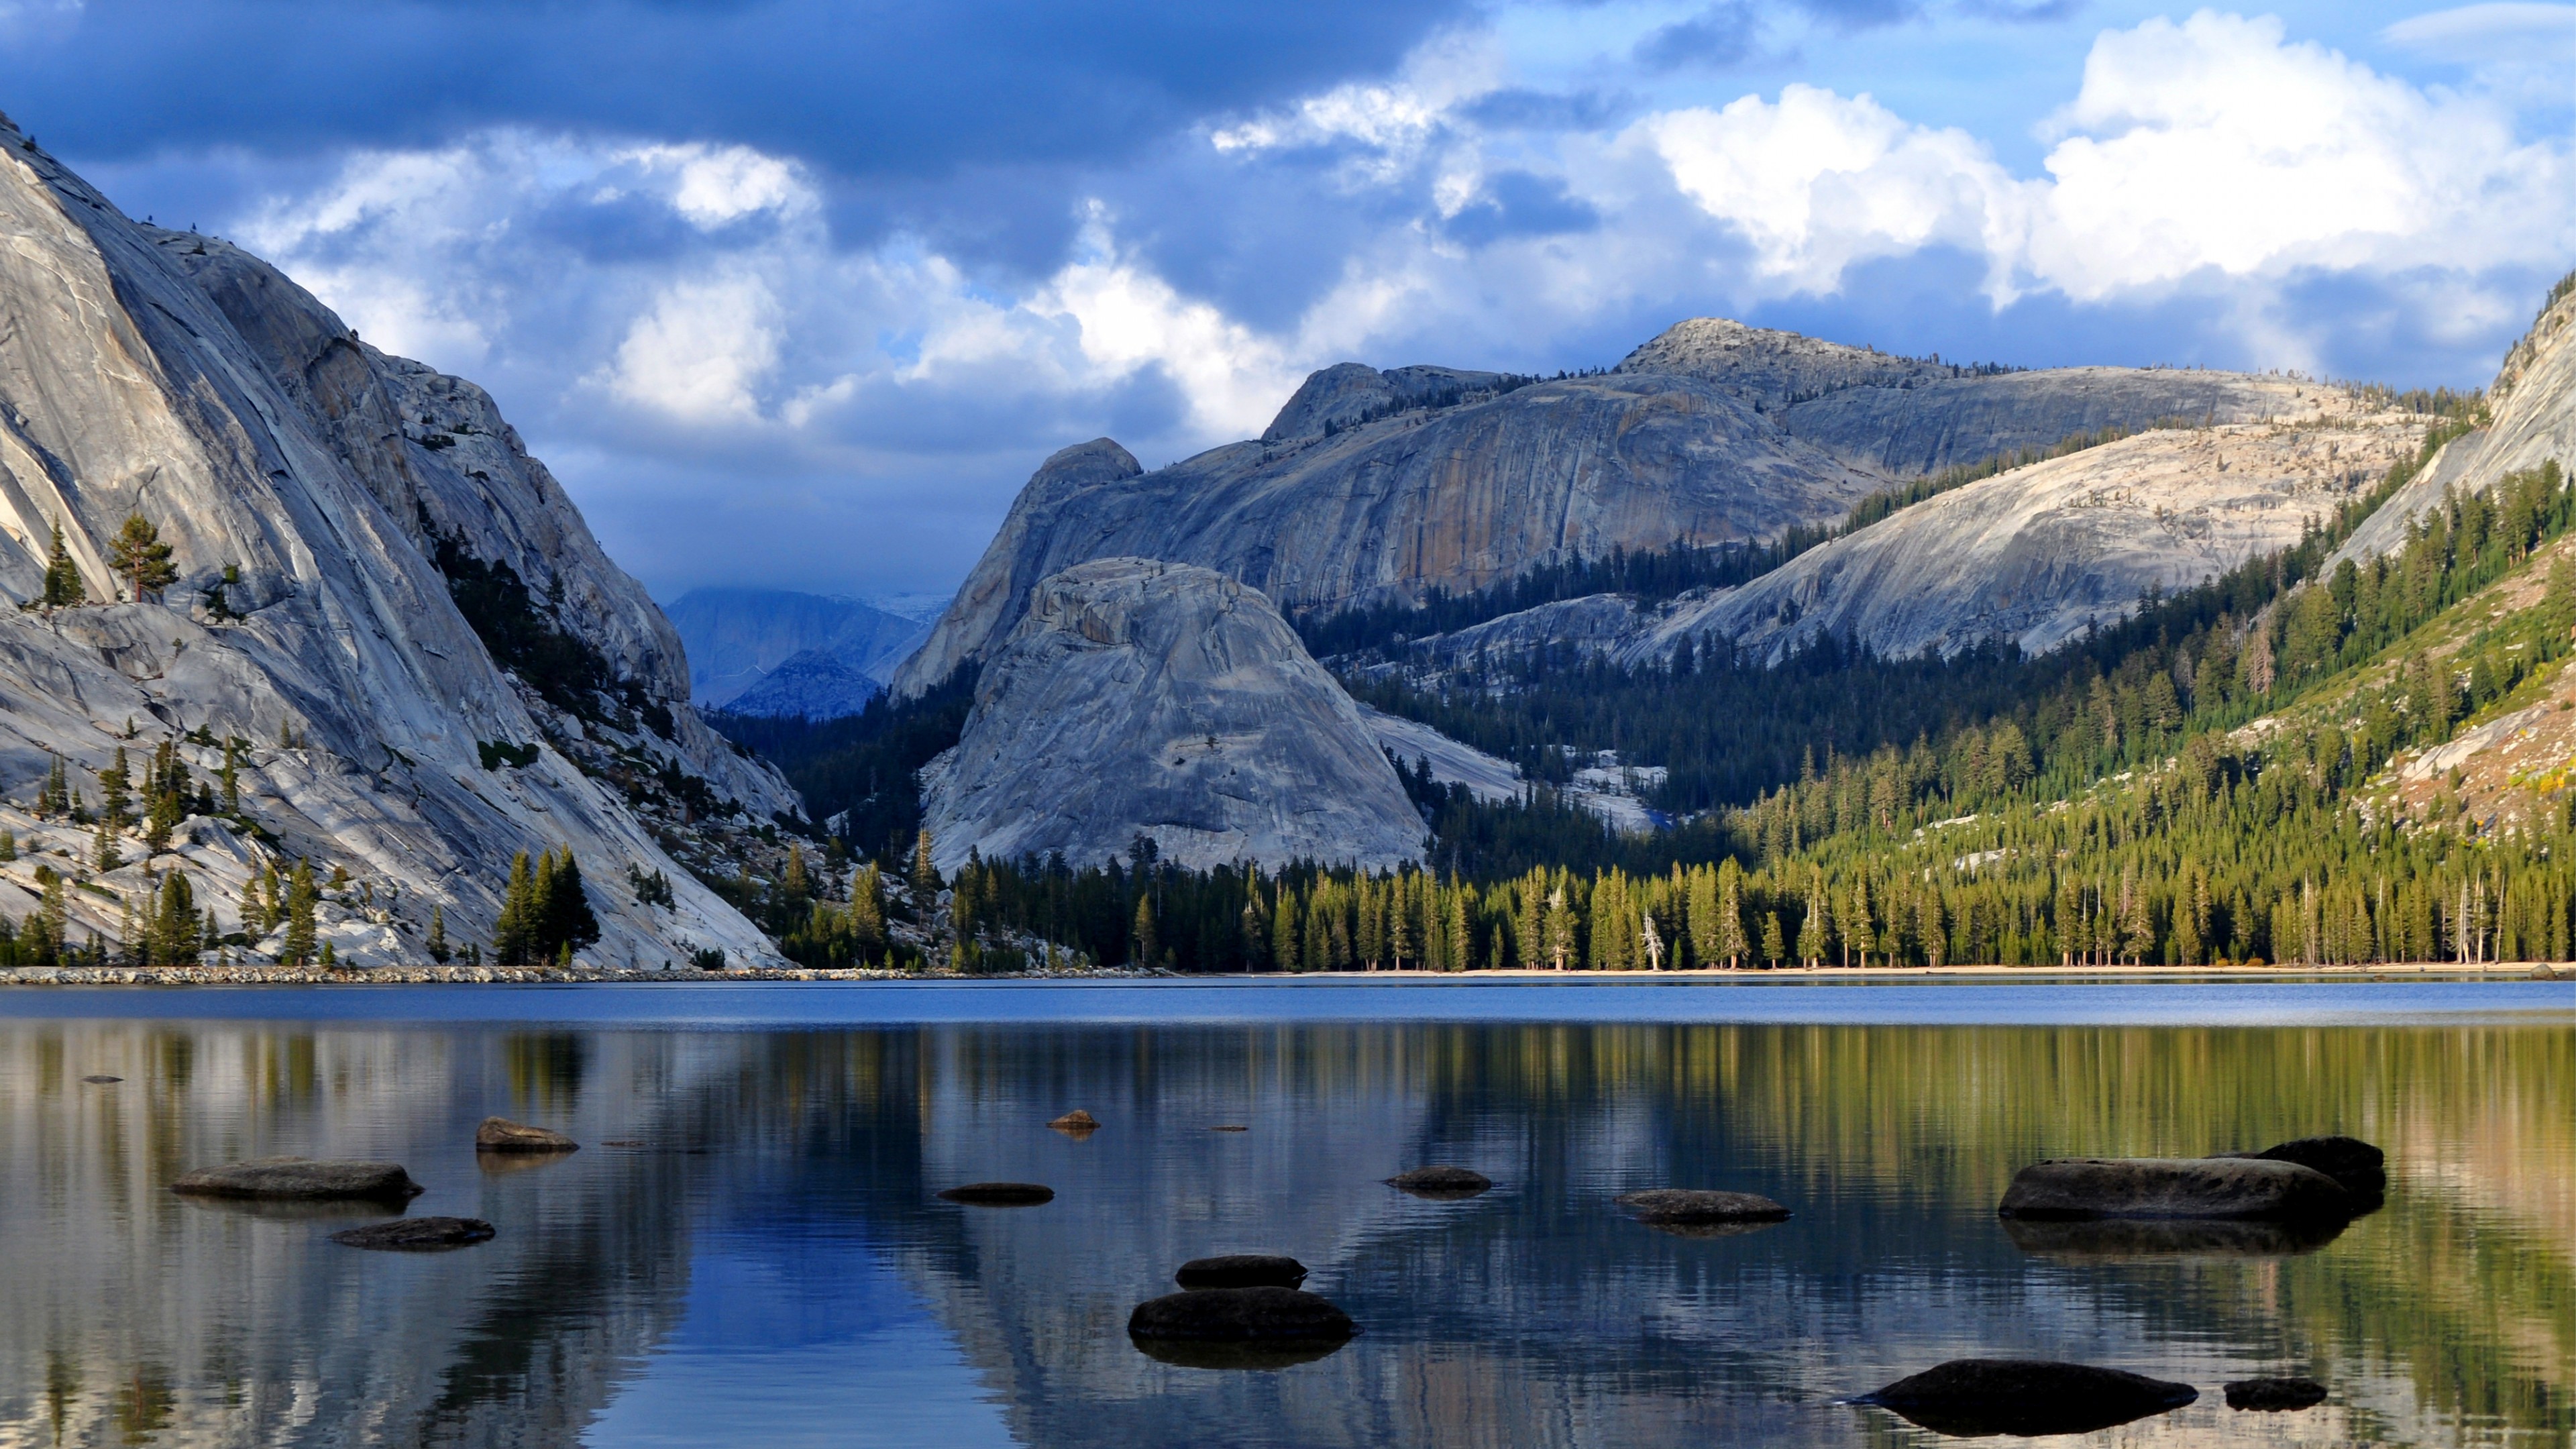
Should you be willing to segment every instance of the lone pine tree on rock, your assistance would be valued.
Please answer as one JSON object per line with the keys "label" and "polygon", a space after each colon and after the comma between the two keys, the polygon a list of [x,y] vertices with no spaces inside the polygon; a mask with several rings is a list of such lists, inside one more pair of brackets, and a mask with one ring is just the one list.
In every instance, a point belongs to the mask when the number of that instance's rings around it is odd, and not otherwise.
{"label": "lone pine tree on rock", "polygon": [[77,607],[87,602],[87,595],[77,565],[69,553],[61,523],[57,520],[52,523],[49,554],[38,602],[48,610],[59,607]]}
{"label": "lone pine tree on rock", "polygon": [[170,561],[174,548],[160,540],[156,527],[137,512],[128,517],[111,545],[111,556],[116,573],[131,585],[133,601],[141,602],[167,588],[177,577],[177,571]]}

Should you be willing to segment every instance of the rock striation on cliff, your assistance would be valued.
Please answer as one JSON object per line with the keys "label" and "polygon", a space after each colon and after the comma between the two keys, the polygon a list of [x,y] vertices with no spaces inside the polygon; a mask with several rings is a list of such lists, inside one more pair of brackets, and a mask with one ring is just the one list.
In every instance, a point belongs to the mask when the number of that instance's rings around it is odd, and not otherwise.
{"label": "rock striation on cliff", "polygon": [[1245,583],[1292,611],[1419,598],[1432,587],[1469,593],[1552,563],[1669,547],[1767,539],[1842,518],[1863,496],[1942,469],[2055,446],[2073,434],[2178,420],[2235,425],[2302,410],[2295,382],[2227,374],[2098,368],[2008,373],[1902,358],[1709,318],[1677,324],[1606,374],[1539,380],[1421,366],[1381,372],[1350,362],[1312,374],[1259,440],[1230,444],[1150,473],[1108,438],[1061,451],[1040,468],[923,648],[895,676],[896,692],[915,695],[987,652],[1015,626],[1034,581],[1086,559],[1130,555],[1199,564]]}
{"label": "rock striation on cliff", "polygon": [[[665,852],[702,850],[718,816],[758,824],[799,805],[777,773],[737,754],[692,714],[679,638],[635,582],[605,557],[569,500],[477,387],[369,347],[316,300],[258,259],[214,239],[135,224],[5,121],[0,124],[0,586],[13,605],[39,601],[55,528],[78,576],[81,607],[0,610],[0,826],[37,847],[0,871],[0,914],[19,919],[40,906],[36,864],[80,881],[64,901],[69,939],[118,941],[173,871],[245,954],[279,945],[239,904],[249,879],[304,861],[323,887],[318,935],[350,964],[421,960],[433,910],[453,943],[490,940],[513,855],[570,848],[582,864],[602,936],[580,956],[597,964],[656,966],[710,947],[750,962],[775,959],[766,937]],[[97,775],[123,746],[136,769],[166,741],[194,781],[212,782],[232,744],[239,816],[190,809],[158,851],[138,836],[112,842],[121,864],[70,846],[93,832],[30,808],[56,765],[98,804]],[[138,512],[157,528],[177,578],[139,600],[111,566],[110,539]],[[668,884],[640,900],[629,870]]]}
{"label": "rock striation on cliff", "polygon": [[1382,869],[1420,861],[1426,828],[1355,704],[1314,660],[1263,595],[1207,568],[1114,557],[1080,564],[1042,579],[1008,639],[984,663],[960,743],[923,771],[925,820],[940,869],[951,870],[975,852],[995,859],[1060,852],[1076,866],[1127,855],[1138,836],[1151,838],[1161,859],[1201,869],[1248,860],[1274,868],[1300,858]]}

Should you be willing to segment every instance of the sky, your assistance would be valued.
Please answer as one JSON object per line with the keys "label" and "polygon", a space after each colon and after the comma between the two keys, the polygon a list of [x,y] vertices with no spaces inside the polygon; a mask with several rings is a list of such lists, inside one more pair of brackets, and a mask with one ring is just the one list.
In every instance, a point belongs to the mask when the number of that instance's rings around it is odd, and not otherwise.
{"label": "sky", "polygon": [[1034,468],[1055,448],[1107,434],[1154,467],[1259,431],[1308,371],[1343,360],[1546,372],[1608,365],[1680,318],[1708,314],[1956,362],[2199,364],[2434,386],[2481,386],[2576,254],[2576,5],[2307,3],[2206,10],[2119,0],[1207,0],[908,0],[0,0],[0,108],[135,215],[223,235],[277,262],[377,345],[481,382],[570,490],[610,552],[665,601],[695,586],[750,585],[867,596],[953,590]]}

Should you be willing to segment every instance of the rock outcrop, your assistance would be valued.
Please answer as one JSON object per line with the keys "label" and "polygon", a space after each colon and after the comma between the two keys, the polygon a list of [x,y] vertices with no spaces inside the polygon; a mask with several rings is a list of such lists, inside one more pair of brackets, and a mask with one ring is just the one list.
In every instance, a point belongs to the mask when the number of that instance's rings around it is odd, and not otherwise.
{"label": "rock outcrop", "polygon": [[2575,273],[2555,291],[2527,334],[2510,350],[2488,392],[2489,423],[2445,444],[2420,472],[2357,528],[2336,557],[2363,560],[2402,548],[2410,524],[2452,491],[2486,491],[2509,474],[2553,461],[2576,467],[2576,284]]}
{"label": "rock outcrop", "polygon": [[252,1200],[303,1201],[353,1200],[401,1203],[425,1191],[398,1163],[271,1157],[191,1170],[173,1181],[170,1190],[181,1195]]}
{"label": "rock outcrop", "polygon": [[1028,613],[983,667],[960,743],[923,772],[926,823],[941,870],[952,869],[974,851],[995,859],[1060,852],[1077,865],[1126,854],[1138,836],[1152,839],[1160,858],[1201,869],[1248,860],[1275,867],[1300,858],[1386,868],[1419,860],[1425,827],[1352,701],[1312,659],[1267,598],[1206,568],[1107,558],[1068,569],[1037,584]]}
{"label": "rock outcrop", "polygon": [[2187,1406],[2199,1397],[2191,1386],[2112,1369],[2043,1360],[1963,1359],[1949,1361],[1852,1400],[1890,1410],[1916,1425],[1958,1438],[2003,1435],[2034,1437],[2091,1432]]}
{"label": "rock outcrop", "polygon": [[1621,1194],[1614,1201],[1640,1222],[1652,1224],[1700,1224],[1738,1222],[1778,1222],[1791,1217],[1790,1210],[1776,1201],[1757,1194],[1718,1190],[1656,1188]]}
{"label": "rock outcrop", "polygon": [[1536,381],[1429,366],[1379,371],[1347,362],[1311,375],[1260,440],[1232,444],[1149,473],[1107,438],[1062,451],[1041,467],[924,647],[895,677],[896,692],[915,695],[989,650],[1014,627],[1034,581],[1086,559],[1124,555],[1203,565],[1256,588],[1290,611],[1475,591],[1545,564],[1688,544],[1767,539],[1841,518],[1865,495],[1941,469],[2054,446],[2073,434],[2173,421],[2232,426],[2309,410],[2313,384],[2229,374],[2095,368],[2026,372],[1968,370],[1709,319],[1681,322],[1606,374]]}
{"label": "rock outcrop", "polygon": [[377,1250],[424,1252],[452,1249],[492,1240],[497,1234],[493,1224],[486,1220],[449,1216],[433,1216],[418,1218],[406,1218],[344,1230],[331,1235],[333,1241],[346,1246]]}
{"label": "rock outcrop", "polygon": [[556,1154],[577,1151],[580,1145],[564,1134],[548,1129],[531,1126],[492,1115],[479,1123],[475,1138],[477,1153],[513,1154]]}
{"label": "rock outcrop", "polygon": [[2037,654],[2125,617],[2150,590],[2169,592],[2201,583],[2255,556],[2295,544],[2305,529],[2371,489],[2422,437],[2421,419],[2372,410],[2340,393],[2309,389],[2310,411],[2296,420],[2151,431],[2010,471],[1928,499],[1803,555],[1741,588],[1720,591],[1656,619],[1617,653],[1629,663],[1666,656],[1684,639],[1726,640],[1775,652],[1824,634],[1859,639],[1883,654],[1950,653],[1997,638]]}
{"label": "rock outcrop", "polygon": [[2294,1220],[2347,1219],[2356,1211],[2351,1195],[2330,1176],[2297,1163],[2250,1158],[2194,1158],[2190,1159],[2061,1159],[2026,1166],[2015,1175],[1997,1211],[2005,1218],[2085,1220],[2110,1218]]}
{"label": "rock outcrop", "polygon": [[[310,295],[257,259],[218,240],[136,224],[5,122],[0,129],[0,547],[0,590],[13,604],[38,601],[55,527],[78,575],[84,607],[0,611],[0,827],[69,854],[86,887],[68,893],[66,936],[118,939],[120,907],[145,908],[155,880],[180,872],[244,955],[274,954],[281,942],[235,909],[250,878],[303,860],[333,882],[319,907],[319,939],[350,965],[422,960],[434,910],[451,942],[489,940],[513,854],[570,848],[582,863],[603,934],[584,961],[657,965],[712,946],[754,963],[777,959],[762,933],[664,853],[720,814],[753,826],[800,807],[777,772],[739,756],[691,713],[680,641],[637,584],[604,556],[569,500],[477,387],[369,347]],[[91,795],[120,745],[141,765],[164,740],[196,781],[216,775],[231,740],[238,755],[239,820],[191,809],[159,852],[130,836],[112,866],[53,836],[90,834],[25,808],[57,761]],[[108,540],[137,512],[158,528],[178,577],[139,601],[112,568]],[[26,860],[0,873],[0,914],[36,910],[40,887]],[[667,879],[673,900],[648,906],[625,887],[630,868]]]}

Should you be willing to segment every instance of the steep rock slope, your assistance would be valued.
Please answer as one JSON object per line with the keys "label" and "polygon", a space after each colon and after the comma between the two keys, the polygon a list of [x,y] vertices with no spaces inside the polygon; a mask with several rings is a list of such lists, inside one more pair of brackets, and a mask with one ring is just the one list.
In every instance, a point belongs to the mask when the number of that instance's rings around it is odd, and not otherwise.
{"label": "steep rock slope", "polygon": [[[459,942],[489,937],[512,853],[570,846],[583,862],[604,935],[587,959],[657,965],[703,945],[755,960],[774,954],[756,928],[672,863],[629,806],[593,777],[692,782],[691,798],[763,818],[796,802],[776,773],[738,757],[690,714],[678,640],[631,579],[603,557],[571,505],[477,388],[368,348],[307,294],[247,255],[207,239],[138,226],[15,130],[0,124],[0,591],[19,602],[37,595],[52,529],[60,525],[89,606],[0,614],[0,825],[47,832],[22,809],[57,759],[88,789],[122,743],[139,758],[168,737],[197,778],[217,771],[222,737],[243,740],[242,807],[265,841],[203,816],[184,820],[169,851],[101,870],[76,850],[49,863],[94,878],[69,894],[70,938],[116,937],[155,873],[186,871],[223,930],[240,930],[239,887],[247,875],[288,856],[348,877],[323,903],[323,934],[356,961],[415,960],[433,907]],[[132,602],[112,575],[107,542],[134,511],[157,524],[181,577],[158,597]],[[529,649],[564,668],[506,675],[461,611],[435,558],[467,577]],[[635,900],[627,867],[662,871],[675,896],[667,907]],[[15,886],[0,887],[0,912],[19,917],[34,904]]]}
{"label": "steep rock slope", "polygon": [[2126,615],[2150,587],[2170,593],[2298,540],[2303,529],[2369,488],[2420,441],[2422,423],[2410,415],[2372,412],[2342,392],[2311,389],[2305,417],[2255,424],[2152,431],[1998,475],[1926,500],[1802,556],[1759,580],[1672,611],[1618,651],[1629,662],[1664,656],[1685,637],[1732,638],[1742,644],[1779,647],[1824,633],[1857,638],[1883,653],[1951,652],[1996,637],[2036,654]]}
{"label": "steep rock slope", "polygon": [[1208,569],[1115,557],[1076,565],[1038,583],[1024,617],[984,665],[960,743],[923,772],[925,821],[943,871],[978,851],[992,859],[1060,851],[1075,864],[1097,863],[1150,835],[1163,858],[1201,869],[1246,859],[1274,866],[1308,858],[1382,868],[1419,860],[1425,828],[1355,704],[1310,657],[1275,608],[1261,594]]}
{"label": "steep rock slope", "polygon": [[2450,490],[2484,491],[2509,474],[2553,460],[2576,465],[2576,287],[2563,281],[2524,338],[2509,352],[2488,392],[2490,423],[2446,444],[2423,470],[2358,528],[2337,556],[2364,560],[2402,547],[2410,522],[2437,505]]}
{"label": "steep rock slope", "polygon": [[929,640],[895,677],[897,691],[914,695],[989,649],[1015,625],[1032,582],[1083,559],[1125,555],[1194,563],[1235,577],[1292,610],[1418,597],[1433,586],[1472,592],[1550,562],[1690,544],[1762,539],[1840,518],[1864,495],[1928,471],[2058,442],[2073,433],[2182,416],[2235,424],[2295,409],[2297,386],[2277,379],[2110,369],[1981,374],[1706,318],[1672,328],[1607,374],[1535,382],[1438,368],[1372,369],[1345,363],[1310,376],[1260,441],[1229,445],[1150,473],[1107,438],[1056,454],[1033,478]]}
{"label": "steep rock slope", "polygon": [[694,590],[674,601],[665,612],[686,646],[692,697],[701,707],[727,706],[795,656],[814,650],[844,669],[883,684],[926,635],[929,625],[858,600],[779,590],[708,588]]}

